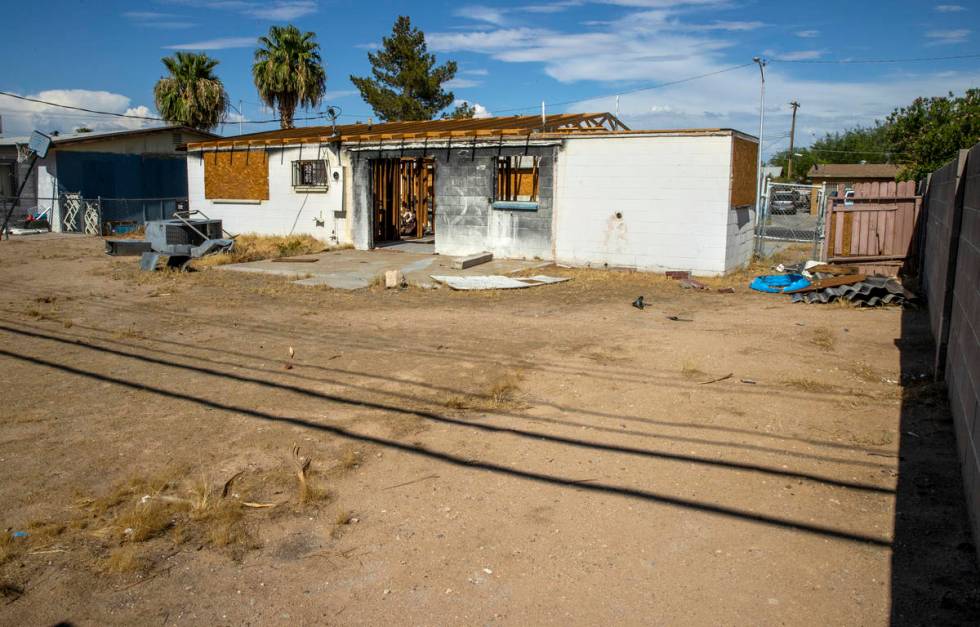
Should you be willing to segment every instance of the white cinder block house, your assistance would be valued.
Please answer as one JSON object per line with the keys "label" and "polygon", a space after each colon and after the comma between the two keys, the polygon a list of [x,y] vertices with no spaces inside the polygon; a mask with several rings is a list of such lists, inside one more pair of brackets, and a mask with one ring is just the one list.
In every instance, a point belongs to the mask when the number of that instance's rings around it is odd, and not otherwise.
{"label": "white cinder block house", "polygon": [[758,141],[753,137],[728,129],[631,131],[611,114],[559,114],[542,119],[534,116],[298,128],[188,144],[188,185],[190,206],[224,222],[229,231],[282,235],[307,233],[328,242],[368,249],[398,240],[432,241],[437,254],[462,255],[489,250],[499,257],[538,258],[571,265],[625,267],[647,270],[690,270],[699,275],[719,275],[744,265],[751,259]]}

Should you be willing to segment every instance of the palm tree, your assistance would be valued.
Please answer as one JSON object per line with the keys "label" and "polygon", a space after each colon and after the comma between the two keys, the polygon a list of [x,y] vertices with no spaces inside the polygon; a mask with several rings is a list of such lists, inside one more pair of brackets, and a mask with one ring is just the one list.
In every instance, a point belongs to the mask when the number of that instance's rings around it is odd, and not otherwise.
{"label": "palm tree", "polygon": [[228,97],[223,84],[212,71],[219,62],[202,53],[177,52],[173,57],[164,57],[162,61],[170,75],[161,78],[154,87],[155,104],[162,117],[169,122],[193,127],[202,130],[209,131],[223,121],[227,110]]}
{"label": "palm tree", "polygon": [[268,107],[279,110],[281,129],[293,128],[294,113],[297,106],[316,107],[322,100],[326,86],[326,74],[322,65],[315,34],[311,32],[302,33],[293,25],[281,26],[271,26],[268,35],[260,37],[258,41],[260,47],[255,51],[255,62],[252,69],[253,79],[261,99]]}

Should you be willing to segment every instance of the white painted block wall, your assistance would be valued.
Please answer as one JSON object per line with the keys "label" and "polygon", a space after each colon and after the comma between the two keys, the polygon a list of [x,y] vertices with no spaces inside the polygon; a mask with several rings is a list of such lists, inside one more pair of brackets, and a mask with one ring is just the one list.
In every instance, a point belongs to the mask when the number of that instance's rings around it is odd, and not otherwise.
{"label": "white painted block wall", "polygon": [[568,138],[558,156],[555,213],[555,257],[557,262],[573,265],[618,266],[649,270],[688,270],[703,276],[723,274],[736,257],[736,252],[729,252],[730,221],[732,214],[729,207],[732,140],[731,135],[703,135],[699,136],[651,136]]}
{"label": "white painted block wall", "polygon": [[[273,147],[268,150],[269,184],[269,199],[259,202],[229,202],[204,198],[204,158],[201,152],[189,152],[187,160],[188,176],[188,192],[190,208],[203,211],[209,217],[222,220],[224,229],[234,234],[251,233],[280,236],[303,234],[311,235],[329,244],[349,244],[351,240],[348,218],[344,213],[343,190],[345,178],[335,150],[323,148],[319,156],[328,160],[331,173],[330,186],[328,192],[302,192],[294,190],[292,183],[292,161],[301,159],[316,159],[317,145],[304,145],[301,154],[298,146],[284,148]],[[340,173],[335,181],[334,172]]]}

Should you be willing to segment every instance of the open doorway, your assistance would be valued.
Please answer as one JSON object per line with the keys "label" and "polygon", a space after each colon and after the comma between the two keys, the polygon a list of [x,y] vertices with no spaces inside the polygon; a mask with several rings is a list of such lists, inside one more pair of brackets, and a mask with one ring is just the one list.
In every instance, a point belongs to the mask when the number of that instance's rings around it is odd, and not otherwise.
{"label": "open doorway", "polygon": [[401,158],[397,159],[377,159],[371,161],[371,184],[374,240],[376,244],[404,240],[432,240],[435,231],[434,160],[425,158]]}

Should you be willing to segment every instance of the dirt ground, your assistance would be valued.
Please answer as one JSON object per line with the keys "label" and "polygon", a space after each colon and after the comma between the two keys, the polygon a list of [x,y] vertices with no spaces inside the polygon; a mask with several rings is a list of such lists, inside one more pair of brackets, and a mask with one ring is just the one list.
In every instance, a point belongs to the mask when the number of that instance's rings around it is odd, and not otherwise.
{"label": "dirt ground", "polygon": [[[574,278],[569,283],[507,292],[467,293],[424,289],[339,291],[290,285],[286,280],[210,269],[188,274],[138,274],[135,258],[108,259],[98,238],[46,236],[0,243],[0,624],[542,624],[967,624],[978,617],[976,554],[968,534],[950,426],[941,391],[925,378],[931,348],[923,311],[792,304],[785,297],[750,293],[743,278],[732,279],[736,294],[689,291],[651,274],[550,269]],[[641,311],[629,305],[641,293],[652,306]]]}

